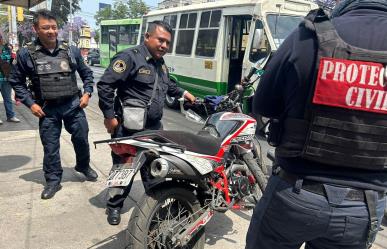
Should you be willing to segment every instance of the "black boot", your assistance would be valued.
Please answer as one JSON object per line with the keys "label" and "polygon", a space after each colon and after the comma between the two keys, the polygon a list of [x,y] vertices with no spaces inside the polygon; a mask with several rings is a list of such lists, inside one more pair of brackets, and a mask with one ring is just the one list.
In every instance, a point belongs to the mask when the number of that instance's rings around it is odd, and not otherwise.
{"label": "black boot", "polygon": [[106,211],[107,213],[107,220],[110,225],[118,225],[120,223],[121,219],[120,213],[121,209],[122,208],[112,208],[108,207]]}
{"label": "black boot", "polygon": [[80,168],[76,166],[75,167],[74,169],[78,172],[81,173],[85,176],[88,181],[96,181],[98,177],[98,175],[95,170],[94,170],[90,167],[88,167],[85,169]]}
{"label": "black boot", "polygon": [[46,186],[42,192],[41,195],[41,199],[51,199],[55,195],[57,191],[59,191],[62,187],[59,183],[58,185],[50,186]]}

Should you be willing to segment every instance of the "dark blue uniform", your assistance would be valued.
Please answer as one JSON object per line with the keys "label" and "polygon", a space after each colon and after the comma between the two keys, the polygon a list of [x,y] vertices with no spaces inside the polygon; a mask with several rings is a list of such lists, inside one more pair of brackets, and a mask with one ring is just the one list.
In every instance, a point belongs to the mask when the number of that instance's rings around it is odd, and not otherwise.
{"label": "dark blue uniform", "polygon": [[[178,87],[174,82],[169,79],[168,71],[163,59],[158,60],[154,60],[144,44],[123,51],[115,55],[106,71],[97,84],[99,99],[99,106],[103,113],[105,118],[112,118],[117,117],[121,120],[121,106],[116,96],[122,101],[127,98],[134,99],[139,99],[147,103],[151,100],[156,74],[158,72],[158,86],[156,89],[156,93],[149,108],[146,125],[146,129],[151,130],[155,130],[162,129],[161,119],[163,114],[164,101],[167,93],[171,96],[180,97],[184,94],[184,90]],[[116,207],[121,208],[128,193],[122,189],[116,188],[116,192],[110,191],[110,198],[107,203],[108,207]],[[111,137],[122,137],[134,134],[127,130],[120,125]],[[120,163],[120,158],[112,152],[113,165]]]}
{"label": "dark blue uniform", "polygon": [[[60,146],[60,137],[63,121],[65,129],[72,135],[71,140],[73,143],[76,155],[76,168],[81,171],[89,168],[90,156],[88,138],[88,125],[84,110],[79,106],[80,102],[78,93],[69,98],[54,100],[56,99],[47,100],[32,97],[37,94],[31,92],[26,84],[26,77],[33,79],[36,75],[36,68],[27,48],[25,47],[20,49],[17,55],[17,59],[13,63],[13,67],[12,72],[9,78],[10,83],[14,89],[17,97],[29,108],[34,104],[39,104],[46,115],[39,120],[39,130],[41,139],[44,149],[43,169],[45,174],[45,178],[48,186],[55,186],[59,184],[61,180],[63,171],[61,165],[59,150]],[[75,47],[71,47],[71,57],[73,57],[73,62],[70,58],[71,76],[75,78],[75,71],[77,71],[84,83],[83,87],[84,91],[91,94],[93,91],[93,72],[85,65],[79,49]],[[56,57],[61,50],[68,49],[68,47],[59,42],[55,50],[51,52],[44,48],[38,40],[35,43],[36,50],[50,57]]]}
{"label": "dark blue uniform", "polygon": [[[338,248],[365,249],[368,235],[370,221],[368,208],[364,198],[358,194],[371,189],[377,198],[376,207],[379,226],[380,225],[385,203],[383,193],[387,187],[387,172],[331,167],[297,157],[280,157],[276,155],[276,161],[281,168],[282,174],[271,176],[263,197],[255,209],[247,236],[247,249],[259,248],[264,249],[274,248],[279,249],[287,249],[298,248],[306,241],[306,248]],[[267,117],[287,117],[300,119],[304,117],[311,86],[313,85],[317,53],[317,42],[315,33],[303,25],[302,25],[287,38],[272,58],[267,66],[254,98],[254,112]],[[376,4],[372,7],[363,6],[356,1],[357,5],[332,21],[340,37],[345,41],[354,46],[374,50],[387,51],[387,6]]]}

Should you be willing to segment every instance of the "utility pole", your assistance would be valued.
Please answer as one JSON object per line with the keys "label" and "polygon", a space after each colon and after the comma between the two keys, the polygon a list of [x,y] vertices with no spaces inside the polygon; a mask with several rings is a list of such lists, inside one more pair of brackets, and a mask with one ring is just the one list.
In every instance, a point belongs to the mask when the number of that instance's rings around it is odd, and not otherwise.
{"label": "utility pole", "polygon": [[70,5],[69,9],[70,13],[70,17],[69,24],[70,22],[69,38],[69,44],[72,45],[73,41],[73,22],[72,7],[72,0],[69,0]]}
{"label": "utility pole", "polygon": [[16,12],[16,7],[14,6],[9,6],[10,10],[9,27],[9,43],[13,46],[16,51],[18,47],[17,31]]}

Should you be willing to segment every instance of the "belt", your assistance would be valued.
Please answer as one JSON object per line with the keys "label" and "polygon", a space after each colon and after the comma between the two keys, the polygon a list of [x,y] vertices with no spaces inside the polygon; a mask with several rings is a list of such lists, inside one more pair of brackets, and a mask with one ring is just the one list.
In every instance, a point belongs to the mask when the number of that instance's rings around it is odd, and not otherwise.
{"label": "belt", "polygon": [[[306,191],[314,193],[319,195],[326,196],[325,189],[323,185],[323,183],[311,180],[305,179],[303,179],[302,185],[301,189],[302,189]],[[361,201],[365,202],[366,198],[363,190],[351,188],[350,189],[345,198],[345,200],[357,201]],[[298,176],[287,172],[283,170],[279,171],[278,176],[285,181],[292,185],[295,185],[297,180],[302,179]],[[378,195],[378,199],[380,199],[384,197],[385,193],[380,191],[377,191]]]}
{"label": "belt", "polygon": [[53,105],[57,105],[62,104],[71,100],[76,96],[78,95],[75,95],[73,96],[62,98],[61,98],[50,100],[44,100],[43,102],[47,104]]}

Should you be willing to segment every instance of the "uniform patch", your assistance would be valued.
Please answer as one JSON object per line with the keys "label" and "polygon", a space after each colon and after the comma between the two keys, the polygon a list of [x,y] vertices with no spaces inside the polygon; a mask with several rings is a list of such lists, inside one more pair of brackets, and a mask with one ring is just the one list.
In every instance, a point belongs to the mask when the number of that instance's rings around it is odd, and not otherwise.
{"label": "uniform patch", "polygon": [[145,74],[150,75],[151,74],[151,70],[143,68],[140,68],[138,72],[140,74]]}
{"label": "uniform patch", "polygon": [[16,65],[17,63],[17,59],[15,58],[12,62],[13,65]]}
{"label": "uniform patch", "polygon": [[116,60],[113,65],[112,67],[115,72],[119,73],[123,73],[126,69],[126,63],[122,60]]}
{"label": "uniform patch", "polygon": [[60,64],[61,69],[65,71],[69,70],[69,64],[65,61],[61,61]]}

